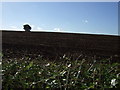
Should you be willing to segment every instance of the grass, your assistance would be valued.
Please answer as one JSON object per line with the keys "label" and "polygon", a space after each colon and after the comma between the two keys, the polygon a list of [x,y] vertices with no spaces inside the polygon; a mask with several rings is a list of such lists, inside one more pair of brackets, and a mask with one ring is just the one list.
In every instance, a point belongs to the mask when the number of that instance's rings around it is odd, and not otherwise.
{"label": "grass", "polygon": [[71,60],[71,58],[64,55],[65,56],[61,57],[57,60],[52,61],[44,59],[40,56],[34,59],[30,59],[32,58],[25,56],[27,57],[16,59],[18,58],[9,58],[3,59],[2,64],[2,71],[3,77],[2,83],[3,87],[1,87],[5,90],[19,88],[26,89],[26,88],[30,89],[34,88],[47,89],[51,89],[49,90],[56,89],[65,90],[72,89],[76,90],[85,89],[96,89],[115,88],[120,88],[120,71],[119,66],[120,68],[120,63],[111,63],[110,59],[109,58],[107,59],[97,60],[94,58],[91,60],[84,58],[78,58]]}

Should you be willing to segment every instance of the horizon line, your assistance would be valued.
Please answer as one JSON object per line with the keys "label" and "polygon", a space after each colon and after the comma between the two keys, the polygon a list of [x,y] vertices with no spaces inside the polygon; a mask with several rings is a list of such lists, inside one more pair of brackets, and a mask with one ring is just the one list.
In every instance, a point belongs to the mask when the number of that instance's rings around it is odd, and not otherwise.
{"label": "horizon line", "polygon": [[[61,31],[49,31],[39,30],[41,31],[37,30],[32,30],[29,32],[49,32],[53,33],[51,32],[56,33],[69,33],[73,34],[71,33],[76,34],[85,34],[98,35],[103,35],[116,36],[120,36],[119,34],[113,34],[101,33],[96,33],[84,32],[73,32]],[[21,29],[20,31],[18,30],[1,30],[0,28],[0,31],[9,31],[13,32],[12,31],[20,32],[24,32],[26,31]]]}

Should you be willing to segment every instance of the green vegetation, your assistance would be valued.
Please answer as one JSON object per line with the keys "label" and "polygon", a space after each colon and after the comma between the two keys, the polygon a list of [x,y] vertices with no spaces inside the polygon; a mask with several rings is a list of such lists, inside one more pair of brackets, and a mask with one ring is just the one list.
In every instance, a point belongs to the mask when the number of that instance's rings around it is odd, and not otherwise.
{"label": "green vegetation", "polygon": [[51,89],[55,89],[57,88],[61,90],[74,89],[74,90],[89,89],[95,89],[114,88],[120,88],[120,68],[119,70],[120,64],[118,63],[111,63],[109,59],[98,60],[92,59],[94,60],[88,60],[84,58],[82,59],[76,58],[78,59],[72,60],[66,56],[60,57],[59,60],[52,61],[48,60],[44,60],[40,55],[39,57],[35,59],[31,59],[28,57],[27,57],[20,59],[12,58],[14,59],[3,59],[2,65],[3,83],[2,81],[3,89],[5,90],[19,88],[23,88],[23,89],[27,88],[31,89],[32,88]]}

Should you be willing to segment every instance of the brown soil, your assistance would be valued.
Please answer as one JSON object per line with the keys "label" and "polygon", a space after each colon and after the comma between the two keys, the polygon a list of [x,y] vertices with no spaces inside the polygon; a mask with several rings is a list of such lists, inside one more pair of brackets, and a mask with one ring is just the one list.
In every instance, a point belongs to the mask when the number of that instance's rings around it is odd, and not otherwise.
{"label": "brown soil", "polygon": [[104,35],[86,34],[82,34],[68,33],[64,33],[46,32],[33,32],[15,31],[2,31],[2,45],[3,51],[4,51],[8,49],[14,49],[15,51],[30,50],[28,51],[35,54],[36,53],[43,54],[49,56],[54,56],[66,53],[74,53],[81,54],[81,52],[88,55],[95,55],[104,57],[105,56],[115,56],[119,57],[120,53],[120,46],[119,44],[120,36]]}

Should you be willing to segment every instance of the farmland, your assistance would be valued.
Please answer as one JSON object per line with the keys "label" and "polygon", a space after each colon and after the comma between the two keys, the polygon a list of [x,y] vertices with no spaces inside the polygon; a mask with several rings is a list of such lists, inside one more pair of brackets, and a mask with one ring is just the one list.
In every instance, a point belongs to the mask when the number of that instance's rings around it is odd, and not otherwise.
{"label": "farmland", "polygon": [[94,89],[115,88],[120,88],[120,72],[119,68],[120,66],[119,62],[120,58],[120,51],[119,42],[120,38],[119,36],[105,35],[82,34],[64,33],[41,32],[34,32],[14,31],[2,31],[2,52],[3,60],[2,58],[3,78],[3,88],[7,90],[7,89],[22,88],[32,88],[53,89],[57,88],[63,90],[64,90],[72,88],[76,90],[83,89],[91,89],[96,88]]}
{"label": "farmland", "polygon": [[120,53],[120,49],[119,42],[120,38],[119,36],[105,35],[101,35],[83,34],[79,34],[65,33],[61,33],[43,32],[32,32],[28,33],[23,31],[19,32],[11,31],[2,31],[2,37],[3,43],[2,41],[3,47],[3,51],[5,47],[9,48],[16,47],[17,49],[28,48],[31,50],[32,48],[32,52],[36,53],[36,50],[40,50],[44,52],[44,53],[55,54],[61,54],[70,52],[73,53],[78,52],[76,53],[81,53],[81,51],[82,51],[88,54],[102,56],[111,56],[118,55]]}

